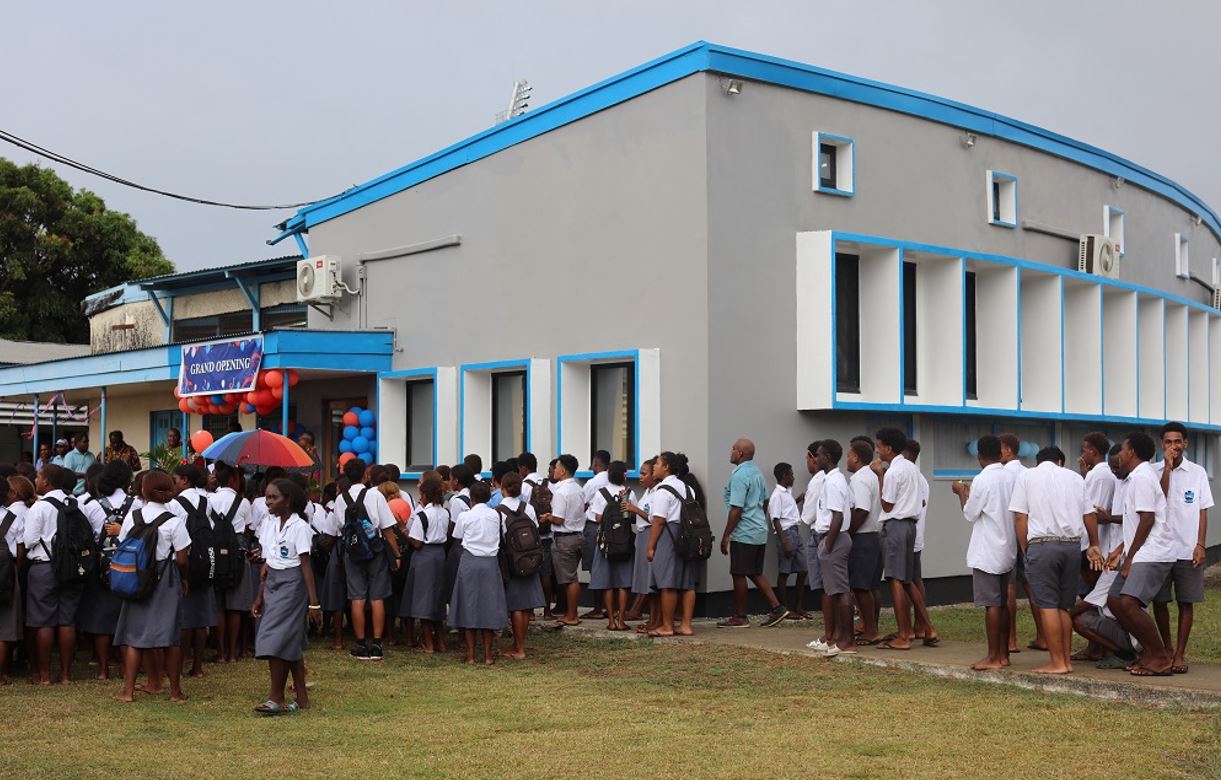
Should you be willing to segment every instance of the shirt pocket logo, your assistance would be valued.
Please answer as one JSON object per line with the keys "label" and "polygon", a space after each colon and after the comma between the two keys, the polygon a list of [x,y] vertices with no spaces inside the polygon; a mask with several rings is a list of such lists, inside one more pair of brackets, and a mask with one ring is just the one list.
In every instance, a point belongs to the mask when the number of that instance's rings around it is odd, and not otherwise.
{"label": "shirt pocket logo", "polygon": [[285,544],[280,545],[280,557],[285,560],[289,559],[290,555],[288,546]]}
{"label": "shirt pocket logo", "polygon": [[1190,504],[1194,503],[1195,495],[1196,494],[1192,491],[1189,490],[1184,492],[1184,501],[1186,504]]}

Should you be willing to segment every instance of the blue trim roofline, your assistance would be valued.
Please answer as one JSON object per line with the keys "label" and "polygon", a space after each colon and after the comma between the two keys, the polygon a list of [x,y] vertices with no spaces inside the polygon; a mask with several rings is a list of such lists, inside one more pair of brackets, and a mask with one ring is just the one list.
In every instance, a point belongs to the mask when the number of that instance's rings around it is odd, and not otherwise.
{"label": "blue trim roofline", "polygon": [[1203,200],[1167,177],[1092,145],[989,111],[925,93],[757,53],[699,41],[521,115],[333,197],[305,207],[276,227],[281,231],[269,244],[306,232],[309,228],[410,188],[422,182],[701,71],[711,72],[782,86],[903,113],[1034,148],[1092,168],[1166,197],[1201,218],[1221,240],[1221,219]]}

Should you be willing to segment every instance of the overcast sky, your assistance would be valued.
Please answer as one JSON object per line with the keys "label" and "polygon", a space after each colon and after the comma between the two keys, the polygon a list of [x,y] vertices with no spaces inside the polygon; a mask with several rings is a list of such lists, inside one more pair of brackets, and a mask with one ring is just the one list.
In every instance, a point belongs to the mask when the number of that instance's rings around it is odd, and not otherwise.
{"label": "overcast sky", "polygon": [[[540,105],[699,39],[749,49],[933,93],[1012,116],[1107,149],[1170,177],[1221,210],[1221,44],[1221,2],[1197,0],[986,3],[949,0],[914,2],[602,2],[287,2],[215,0],[197,4],[116,1],[107,3],[6,3],[0,34],[0,128],[101,169],[159,188],[232,203],[289,203],[329,196],[485,129],[507,102],[514,78],[528,78]],[[127,189],[54,165],[72,185],[92,189],[158,239],[167,256],[184,270],[296,252],[291,242],[268,248],[274,225],[292,211],[247,213],[187,204]],[[25,163],[36,158],[2,143],[0,155]]]}

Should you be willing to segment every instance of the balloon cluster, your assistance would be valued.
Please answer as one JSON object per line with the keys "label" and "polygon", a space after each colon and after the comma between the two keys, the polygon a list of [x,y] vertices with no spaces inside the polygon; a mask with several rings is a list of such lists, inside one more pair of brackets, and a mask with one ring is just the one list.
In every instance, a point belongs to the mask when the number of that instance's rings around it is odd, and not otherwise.
{"label": "balloon cluster", "polygon": [[249,392],[221,393],[209,395],[182,397],[177,387],[173,390],[175,397],[179,399],[179,410],[187,414],[229,415],[239,410],[245,414],[269,415],[273,412],[283,398],[285,382],[289,388],[295,386],[299,380],[298,371],[291,369],[262,371],[257,374],[255,389]]}
{"label": "balloon cluster", "polygon": [[340,453],[338,461],[341,466],[354,457],[360,458],[367,464],[373,463],[377,451],[376,430],[376,416],[373,411],[353,406],[342,418],[343,424],[342,439],[337,446]]}

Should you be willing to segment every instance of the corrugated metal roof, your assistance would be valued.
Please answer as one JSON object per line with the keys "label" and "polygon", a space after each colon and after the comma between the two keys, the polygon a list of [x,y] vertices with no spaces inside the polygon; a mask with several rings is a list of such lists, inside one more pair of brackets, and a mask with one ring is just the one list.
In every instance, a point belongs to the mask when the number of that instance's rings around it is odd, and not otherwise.
{"label": "corrugated metal roof", "polygon": [[72,344],[20,341],[0,339],[0,366],[11,365],[24,365],[54,360],[72,358],[89,354],[91,347],[87,344]]}

